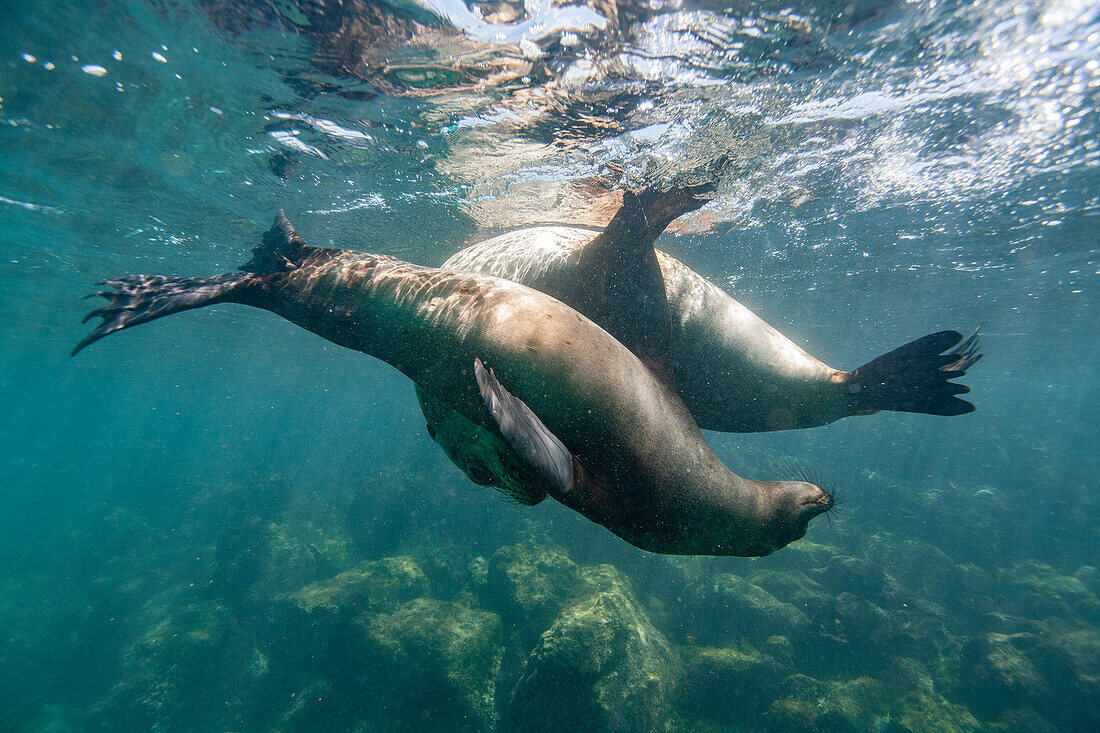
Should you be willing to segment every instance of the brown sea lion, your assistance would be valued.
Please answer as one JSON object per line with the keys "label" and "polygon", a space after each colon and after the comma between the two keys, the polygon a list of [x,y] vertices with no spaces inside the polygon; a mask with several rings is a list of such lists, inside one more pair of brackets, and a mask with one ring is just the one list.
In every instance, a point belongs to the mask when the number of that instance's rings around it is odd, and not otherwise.
{"label": "brown sea lion", "polygon": [[[851,371],[839,370],[818,360],[716,286],[668,254],[652,249],[655,239],[675,217],[704,203],[696,195],[710,189],[710,185],[664,192],[624,193],[622,208],[603,232],[559,226],[530,228],[492,238],[458,252],[446,261],[442,268],[488,274],[522,283],[557,297],[593,319],[645,360],[666,359],[669,378],[701,428],[729,432],[753,432],[818,426],[846,417],[888,410],[957,416],[974,410],[973,405],[957,396],[970,390],[954,381],[982,357],[977,350],[977,332],[965,339],[956,331],[940,331],[910,342]],[[668,313],[639,314],[636,307],[621,300],[640,296],[633,288],[639,267],[648,267],[663,283]]]}
{"label": "brown sea lion", "polygon": [[674,554],[765,555],[804,535],[809,520],[833,507],[833,498],[819,487],[803,482],[757,482],[735,475],[711,452],[689,412],[667,383],[613,337],[578,312],[546,294],[506,280],[477,274],[420,267],[387,256],[308,246],[282,214],[241,272],[207,277],[125,276],[105,282],[113,289],[97,293],[109,302],[88,316],[103,319],[74,349],[74,353],[107,334],[170,314],[215,303],[238,303],[269,310],[335,343],[380,358],[410,377],[421,391],[506,445],[525,481],[642,549]]}

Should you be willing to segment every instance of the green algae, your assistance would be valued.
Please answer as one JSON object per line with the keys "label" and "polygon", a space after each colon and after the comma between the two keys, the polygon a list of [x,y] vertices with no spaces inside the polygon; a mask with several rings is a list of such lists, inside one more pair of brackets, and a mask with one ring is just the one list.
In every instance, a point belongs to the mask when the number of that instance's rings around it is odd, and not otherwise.
{"label": "green algae", "polygon": [[526,730],[660,731],[672,728],[671,700],[680,677],[680,661],[668,641],[652,626],[630,588],[629,581],[609,565],[581,570],[578,595],[563,609],[528,657],[507,709],[505,720],[511,728]]}
{"label": "green algae", "polygon": [[578,568],[560,547],[524,543],[499,548],[488,561],[485,582],[487,602],[507,616],[520,619],[520,626],[542,630],[555,617],[573,588]]}
{"label": "green algae", "polygon": [[[439,527],[408,540],[406,553],[366,557],[341,518],[327,509],[297,514],[287,511],[260,518],[241,511],[208,535],[188,528],[191,543],[179,558],[163,552],[164,529],[138,512],[114,511],[99,526],[106,550],[84,561],[101,572],[87,588],[14,571],[0,578],[0,620],[14,630],[0,641],[5,657],[20,659],[38,648],[79,649],[87,635],[108,629],[125,644],[101,644],[96,674],[106,683],[93,701],[37,709],[22,719],[76,721],[71,727],[119,724],[141,729],[388,730],[430,729],[499,732],[534,730],[693,731],[707,733],[762,731],[1040,731],[1081,729],[1100,717],[1100,637],[1093,622],[1098,574],[1092,565],[1063,569],[1032,561],[993,567],[957,562],[933,545],[880,532],[857,543],[813,544],[773,562],[639,556],[622,565],[580,564],[541,530],[514,542],[474,546],[457,541]],[[72,620],[65,635],[49,635],[63,618]]]}
{"label": "green algae", "polygon": [[355,567],[331,578],[313,583],[286,596],[307,615],[319,611],[339,613],[358,613],[366,610],[393,609],[397,604],[425,595],[428,589],[427,576],[412,558],[404,556],[360,563]]}
{"label": "green algae", "polygon": [[791,637],[801,635],[810,624],[809,618],[803,610],[782,601],[764,589],[741,577],[731,574],[720,574],[693,589],[693,596],[689,604],[697,631],[695,638],[705,643],[722,645],[732,641],[746,640],[755,643],[762,643],[771,636],[778,635]]}
{"label": "green algae", "polygon": [[791,667],[778,661],[771,655],[751,650],[690,646],[682,646],[678,648],[684,666],[684,678],[679,694],[678,709],[684,718],[708,721],[713,724],[746,726],[750,728],[758,721],[778,695],[782,684],[794,671]]}
{"label": "green algae", "polygon": [[938,730],[947,733],[972,733],[978,730],[979,723],[966,709],[947,700],[935,690],[933,682],[921,665],[913,660],[897,658],[886,680],[864,676],[838,682],[822,683],[806,678],[788,681],[786,695],[773,702],[764,717],[770,730],[811,731],[893,731],[915,733],[931,733]]}
{"label": "green algae", "polygon": [[425,719],[441,729],[459,731],[488,731],[496,728],[496,681],[503,652],[499,640],[499,617],[490,612],[469,608],[460,604],[424,598],[418,598],[401,605],[392,612],[365,616],[360,623],[368,641],[366,664],[372,668],[371,678],[387,704],[376,722],[388,728],[405,728]]}

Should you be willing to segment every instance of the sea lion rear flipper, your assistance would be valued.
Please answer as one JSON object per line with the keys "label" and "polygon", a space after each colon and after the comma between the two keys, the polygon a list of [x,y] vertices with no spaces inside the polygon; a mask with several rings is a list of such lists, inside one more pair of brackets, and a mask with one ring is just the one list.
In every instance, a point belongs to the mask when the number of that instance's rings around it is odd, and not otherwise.
{"label": "sea lion rear flipper", "polygon": [[965,414],[974,411],[974,405],[956,396],[970,391],[967,386],[948,381],[962,376],[981,358],[977,329],[965,340],[958,331],[943,331],[927,335],[876,358],[845,376],[841,383],[853,414],[881,410],[890,410],[949,416]]}
{"label": "sea lion rear flipper", "polygon": [[288,219],[283,210],[279,210],[272,227],[263,236],[262,242],[252,249],[252,258],[237,269],[241,271],[260,274],[270,274],[294,269],[310,254],[318,249],[308,245]]}
{"label": "sea lion rear flipper", "polygon": [[100,296],[107,300],[107,304],[86,314],[83,323],[97,317],[103,319],[89,334],[82,339],[70,353],[74,356],[85,347],[108,334],[172,314],[217,303],[230,302],[240,297],[239,291],[246,288],[254,278],[251,274],[229,273],[210,277],[173,277],[157,275],[128,275],[98,283],[109,286],[114,290],[103,290],[86,297]]}
{"label": "sea lion rear flipper", "polygon": [[652,233],[642,203],[634,193],[625,191],[621,208],[601,234],[583,248],[579,256],[574,282],[579,290],[574,298],[565,298],[617,339],[654,370],[671,381],[671,319],[662,272],[653,245],[656,235]]}
{"label": "sea lion rear flipper", "polygon": [[479,358],[475,359],[474,367],[477,384],[493,423],[503,438],[517,455],[545,485],[560,496],[572,491],[574,482],[573,456],[561,441],[556,437],[524,402],[507,391],[500,383],[492,370],[486,370]]}
{"label": "sea lion rear flipper", "polygon": [[664,190],[653,188],[643,190],[638,196],[645,213],[651,235],[654,240],[676,219],[705,205],[711,200],[708,196],[716,189],[716,182],[711,181],[691,186],[677,186]]}
{"label": "sea lion rear flipper", "polygon": [[238,268],[241,272],[223,274],[211,277],[173,277],[157,275],[128,275],[98,283],[113,288],[92,294],[107,299],[107,305],[93,311],[85,317],[84,322],[96,317],[103,319],[72,351],[72,356],[95,341],[111,333],[175,313],[222,302],[246,302],[251,287],[263,280],[261,276],[296,269],[306,256],[319,250],[306,244],[280,209],[271,229],[265,233],[262,243],[252,250],[252,260]]}

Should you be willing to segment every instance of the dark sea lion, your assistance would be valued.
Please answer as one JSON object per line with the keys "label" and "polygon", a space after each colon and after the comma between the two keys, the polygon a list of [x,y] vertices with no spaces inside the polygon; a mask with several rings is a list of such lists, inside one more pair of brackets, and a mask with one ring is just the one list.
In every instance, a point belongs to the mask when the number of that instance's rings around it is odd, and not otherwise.
{"label": "dark sea lion", "polygon": [[170,314],[215,303],[238,303],[269,310],[335,343],[380,358],[410,377],[422,392],[505,444],[527,482],[642,549],[673,554],[765,555],[803,536],[810,519],[832,508],[833,498],[819,487],[803,482],[756,482],[735,475],[711,452],[689,412],[666,382],[612,336],[572,308],[547,295],[514,282],[478,274],[420,267],[387,256],[308,246],[281,213],[243,272],[206,277],[124,276],[104,283],[113,289],[98,293],[108,304],[88,315],[103,321],[75,347],[74,353],[107,334]]}
{"label": "dark sea lion", "polygon": [[[881,356],[850,372],[833,368],[812,356],[732,297],[666,253],[652,249],[655,239],[675,217],[702,204],[696,195],[710,186],[624,196],[622,208],[603,232],[561,226],[529,228],[490,239],[460,251],[447,260],[442,268],[488,274],[522,283],[552,295],[582,311],[645,359],[653,353],[638,349],[635,342],[668,340],[669,378],[701,428],[729,432],[753,432],[818,426],[849,416],[889,410],[956,416],[973,411],[973,405],[957,396],[970,390],[953,382],[981,357],[977,350],[977,332],[965,339],[956,331],[943,331],[925,336]],[[593,300],[592,292],[600,283],[636,281],[632,270],[655,256],[667,299],[668,314],[632,315],[624,321],[616,310]]]}

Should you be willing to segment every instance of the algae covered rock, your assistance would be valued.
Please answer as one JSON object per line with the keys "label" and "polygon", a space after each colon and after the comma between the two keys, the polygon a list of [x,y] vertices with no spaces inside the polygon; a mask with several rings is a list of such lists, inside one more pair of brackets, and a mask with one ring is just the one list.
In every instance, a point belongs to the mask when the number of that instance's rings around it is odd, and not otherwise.
{"label": "algae covered rock", "polygon": [[[1031,708],[1056,727],[1065,730],[1086,730],[1095,727],[1100,718],[1100,684],[1093,669],[1086,668],[1096,664],[1095,660],[1077,658],[1063,645],[1057,644],[1048,637],[1049,633],[1018,632],[1009,634],[989,633],[968,643],[963,649],[959,696],[978,715],[994,720],[1002,719],[1005,711]],[[1068,635],[1064,642],[1072,643],[1077,635]]]}
{"label": "algae covered rock", "polygon": [[273,730],[282,732],[315,730],[319,728],[348,727],[341,724],[341,700],[339,694],[327,680],[319,680],[309,684],[292,694],[290,706],[276,719]]}
{"label": "algae covered rock", "polygon": [[136,730],[211,729],[223,726],[240,699],[233,689],[246,682],[252,668],[248,664],[248,650],[242,647],[231,612],[222,604],[210,601],[185,604],[177,601],[168,604],[167,610],[153,609],[151,614],[159,617],[127,650],[122,674],[118,682],[92,711],[91,722],[115,729]]}
{"label": "algae covered rock", "polygon": [[1004,594],[999,605],[1002,611],[1023,617],[1034,619],[1053,617],[1068,619],[1077,618],[1094,625],[1100,625],[1100,603],[1085,581],[1090,577],[1088,571],[1074,575],[1063,575],[1048,565],[1031,560],[1017,564],[1009,571],[1003,573]]}
{"label": "algae covered rock", "polygon": [[293,604],[307,614],[326,612],[341,614],[355,614],[369,610],[392,610],[402,603],[426,594],[428,590],[428,581],[426,575],[412,558],[402,556],[361,563],[352,569],[328,579],[310,584],[286,596]]}
{"label": "algae covered rock", "polygon": [[705,719],[720,723],[734,723],[754,728],[763,713],[777,696],[782,683],[790,674],[791,670],[771,657],[752,651],[743,651],[731,648],[681,647],[679,651],[683,660],[684,678],[679,698],[679,708],[684,718]]}
{"label": "algae covered rock", "polygon": [[680,661],[665,638],[651,624],[625,578],[615,568],[605,565],[580,571],[576,596],[560,613],[529,656],[506,711],[506,729],[532,731],[658,731],[667,729],[671,721],[671,700],[680,675]]}
{"label": "algae covered rock", "polygon": [[878,731],[904,733],[972,733],[978,730],[978,721],[964,708],[948,701],[935,690],[933,682],[921,665],[913,660],[898,658],[882,679],[863,676],[839,683],[823,683],[798,674],[787,681],[782,696],[772,704],[764,717],[769,731],[800,731],[816,733]]}
{"label": "algae covered rock", "polygon": [[813,617],[831,601],[832,595],[827,592],[822,585],[811,579],[804,573],[796,571],[769,571],[755,574],[752,579],[753,584],[762,588],[779,600],[792,606],[801,611],[809,617]]}
{"label": "algae covered rock", "polygon": [[363,614],[395,610],[401,604],[428,593],[428,581],[419,566],[409,558],[402,556],[361,563],[353,568],[328,579],[309,584],[297,591],[279,596],[267,604],[264,627],[257,630],[266,641],[272,663],[280,672],[278,689],[267,693],[279,697],[294,694],[296,689],[314,682],[318,677],[335,675],[358,676],[357,668],[361,663],[363,639],[357,628],[357,619]]}
{"label": "algae covered rock", "polygon": [[892,581],[879,564],[863,558],[837,555],[820,571],[820,582],[835,593],[846,592],[865,597],[878,597]]}
{"label": "algae covered rock", "polygon": [[499,611],[504,618],[516,626],[529,628],[536,635],[546,629],[562,607],[572,590],[577,573],[577,566],[559,547],[529,543],[500,547],[488,561],[485,591],[488,605]]}
{"label": "algae covered rock", "polygon": [[829,602],[816,616],[811,633],[804,637],[803,649],[811,658],[815,664],[829,668],[857,672],[869,665],[881,665],[894,653],[898,635],[888,613],[867,599],[844,591]]}
{"label": "algae covered rock", "polygon": [[401,605],[392,612],[365,616],[359,621],[366,639],[367,650],[361,662],[372,700],[366,719],[374,726],[387,730],[427,728],[452,731],[490,731],[496,727],[495,687],[502,651],[499,639],[499,618],[495,614],[450,602],[420,598]]}
{"label": "algae covered rock", "polygon": [[807,615],[792,605],[783,602],[767,591],[745,579],[731,574],[719,574],[696,588],[688,604],[690,610],[692,635],[704,643],[723,645],[731,642],[746,641],[762,646],[772,636],[798,637],[806,632],[810,625]]}

